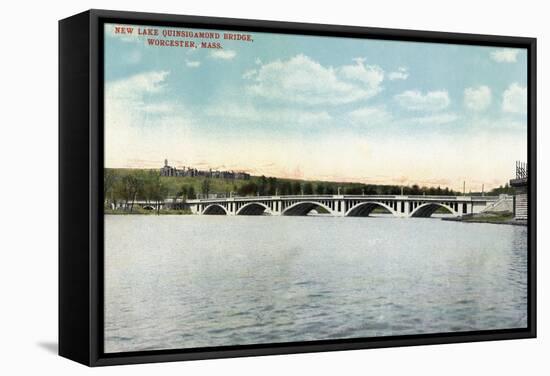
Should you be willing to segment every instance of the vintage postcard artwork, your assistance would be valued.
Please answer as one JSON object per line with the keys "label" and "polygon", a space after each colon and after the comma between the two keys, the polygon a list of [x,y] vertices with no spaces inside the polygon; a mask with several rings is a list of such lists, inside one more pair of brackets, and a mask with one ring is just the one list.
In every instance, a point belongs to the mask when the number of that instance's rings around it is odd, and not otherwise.
{"label": "vintage postcard artwork", "polygon": [[527,190],[527,53],[526,49],[305,35],[106,23],[103,30],[104,114],[104,353],[153,350],[166,350],[527,328]]}

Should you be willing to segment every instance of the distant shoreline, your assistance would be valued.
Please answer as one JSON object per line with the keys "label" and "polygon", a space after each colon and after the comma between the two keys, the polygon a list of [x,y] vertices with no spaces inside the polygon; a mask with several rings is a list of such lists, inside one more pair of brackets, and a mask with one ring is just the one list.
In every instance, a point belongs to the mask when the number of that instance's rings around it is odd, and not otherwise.
{"label": "distant shoreline", "polygon": [[503,213],[483,213],[453,218],[441,218],[442,220],[466,223],[480,223],[497,224],[504,225],[523,226],[527,226],[527,221],[523,220],[518,220],[514,219],[513,214],[508,212]]}

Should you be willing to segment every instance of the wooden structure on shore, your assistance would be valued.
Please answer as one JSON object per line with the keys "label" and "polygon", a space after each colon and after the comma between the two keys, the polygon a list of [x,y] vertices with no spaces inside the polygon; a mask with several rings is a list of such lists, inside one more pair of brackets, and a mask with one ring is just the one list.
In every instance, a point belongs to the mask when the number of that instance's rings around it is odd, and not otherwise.
{"label": "wooden structure on shore", "polygon": [[515,179],[510,179],[510,185],[515,188],[516,192],[514,196],[514,218],[517,220],[527,220],[528,216],[528,167],[527,163],[516,161],[516,175]]}

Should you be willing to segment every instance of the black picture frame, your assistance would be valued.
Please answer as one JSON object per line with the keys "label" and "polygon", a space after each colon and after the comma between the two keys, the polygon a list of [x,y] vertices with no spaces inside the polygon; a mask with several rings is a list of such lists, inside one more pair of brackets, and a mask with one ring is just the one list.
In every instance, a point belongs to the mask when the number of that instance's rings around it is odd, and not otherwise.
{"label": "black picture frame", "polygon": [[[59,21],[59,355],[90,366],[266,355],[406,346],[528,338],[536,337],[536,41],[532,38],[344,26],[176,15],[99,10],[90,10]],[[109,354],[103,353],[103,211],[102,207],[103,133],[103,22],[141,24],[163,26],[185,26],[198,28],[346,37],[523,48],[527,49],[528,64],[528,163],[531,171],[528,177],[528,325],[526,329],[489,330],[484,331],[354,339],[324,340],[319,341],[152,351],[145,351]]]}

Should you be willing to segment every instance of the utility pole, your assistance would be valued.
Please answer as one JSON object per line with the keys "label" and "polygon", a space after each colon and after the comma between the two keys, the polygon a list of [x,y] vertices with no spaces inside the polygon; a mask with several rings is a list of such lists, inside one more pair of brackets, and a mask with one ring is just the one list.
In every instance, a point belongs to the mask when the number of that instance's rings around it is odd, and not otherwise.
{"label": "utility pole", "polygon": [[338,195],[340,195],[340,193],[341,187],[339,187],[337,188],[338,192]]}
{"label": "utility pole", "polygon": [[463,196],[465,196],[465,181],[463,181]]}
{"label": "utility pole", "polygon": [[482,196],[484,196],[484,184],[482,184]]}
{"label": "utility pole", "polygon": [[401,196],[403,196],[403,186],[401,186]]}

